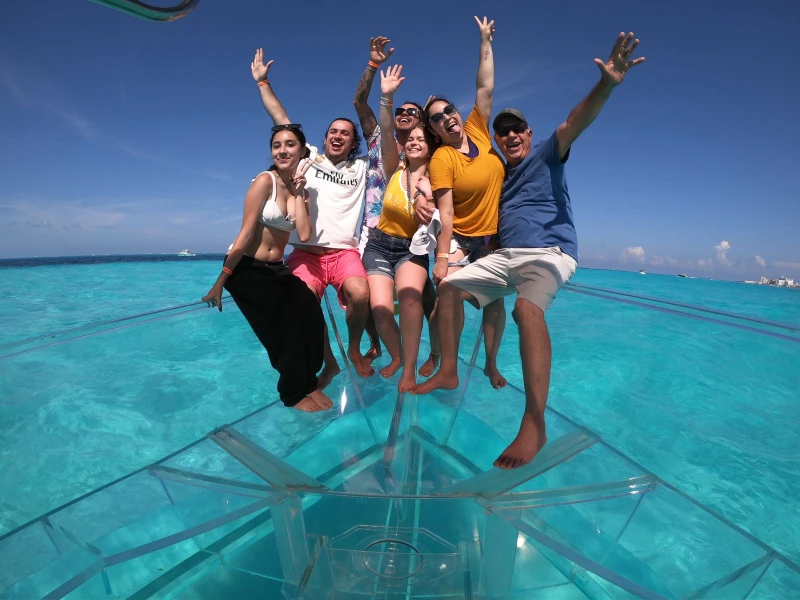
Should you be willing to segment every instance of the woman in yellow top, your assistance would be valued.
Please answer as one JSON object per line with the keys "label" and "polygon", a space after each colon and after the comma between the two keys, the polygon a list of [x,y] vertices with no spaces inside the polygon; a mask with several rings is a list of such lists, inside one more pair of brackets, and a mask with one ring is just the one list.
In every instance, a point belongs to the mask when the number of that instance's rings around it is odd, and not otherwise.
{"label": "woman in yellow top", "polygon": [[[432,280],[437,284],[449,274],[474,261],[496,244],[491,238],[497,234],[500,195],[505,171],[502,159],[493,148],[488,124],[491,116],[494,85],[494,64],[491,44],[494,32],[494,21],[475,19],[480,29],[481,42],[475,105],[465,123],[456,107],[444,97],[430,99],[425,110],[432,130],[442,141],[442,145],[434,154],[430,162],[430,183],[435,196],[442,227],[437,239],[437,251]],[[506,386],[506,381],[497,369],[496,360],[505,324],[505,307],[502,298],[486,306],[483,315],[483,328],[486,351],[485,372],[495,389]],[[437,321],[435,312],[432,321],[434,327]]]}
{"label": "woman in yellow top", "polygon": [[[412,238],[420,225],[412,207],[419,180],[426,176],[429,160],[435,149],[435,138],[423,123],[411,130],[404,146],[401,161],[394,135],[393,96],[404,79],[401,75],[402,66],[394,66],[381,73],[381,91],[380,126],[383,170],[388,182],[384,194],[381,214],[376,228],[370,229],[369,236],[362,258],[367,273],[370,290],[370,303],[377,330],[391,358],[391,363],[379,371],[383,377],[391,377],[402,365],[403,369],[398,386],[400,392],[409,391],[416,383],[416,366],[423,322],[422,290],[428,277],[429,259],[427,253],[420,255],[412,253],[410,249]],[[394,296],[395,286],[400,309],[400,328],[394,317]]]}

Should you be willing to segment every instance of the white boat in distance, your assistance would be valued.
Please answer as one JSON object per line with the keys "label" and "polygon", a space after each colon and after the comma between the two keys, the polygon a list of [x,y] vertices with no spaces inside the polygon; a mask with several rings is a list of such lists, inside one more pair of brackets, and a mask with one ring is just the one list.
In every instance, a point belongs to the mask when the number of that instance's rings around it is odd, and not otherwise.
{"label": "white boat in distance", "polygon": [[193,257],[196,255],[193,253],[188,249],[185,249],[177,253],[178,256]]}
{"label": "white boat in distance", "polygon": [[639,274],[645,275],[646,274],[644,270],[639,270]]}

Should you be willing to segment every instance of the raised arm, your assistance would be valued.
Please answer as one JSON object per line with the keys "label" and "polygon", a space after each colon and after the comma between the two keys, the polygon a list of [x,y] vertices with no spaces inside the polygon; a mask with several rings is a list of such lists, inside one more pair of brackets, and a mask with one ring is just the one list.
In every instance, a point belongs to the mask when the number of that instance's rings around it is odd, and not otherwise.
{"label": "raised arm", "polygon": [[360,80],[355,93],[354,104],[365,138],[369,138],[375,131],[377,124],[374,113],[368,104],[368,99],[376,72],[394,51],[394,47],[385,51],[385,47],[390,41],[387,37],[370,38],[370,60]]}
{"label": "raised arm", "polygon": [[380,114],[382,160],[385,177],[387,181],[397,169],[399,162],[397,143],[393,134],[394,130],[393,96],[405,78],[401,76],[402,72],[402,65],[395,65],[387,69],[385,74],[381,71],[381,89]]}
{"label": "raised arm", "polygon": [[251,64],[251,72],[255,81],[258,83],[259,91],[262,102],[265,108],[275,125],[287,124],[291,122],[284,108],[275,94],[268,80],[268,72],[274,60],[271,60],[265,64],[263,57],[263,49],[259,48],[256,52],[253,60]]}
{"label": "raised arm", "polygon": [[593,60],[601,70],[601,78],[584,100],[573,109],[566,121],[557,128],[558,152],[559,156],[562,160],[573,143],[580,135],[596,118],[614,89],[618,85],[623,81],[628,70],[644,61],[644,56],[630,61],[631,54],[639,43],[632,32],[626,35],[621,31],[613,47],[610,58],[605,62],[597,58]]}
{"label": "raised arm", "polygon": [[474,17],[479,27],[481,39],[479,64],[476,81],[477,92],[475,104],[486,123],[490,123],[492,108],[494,88],[494,62],[492,44],[494,29],[494,21],[488,21],[486,16],[482,21]]}

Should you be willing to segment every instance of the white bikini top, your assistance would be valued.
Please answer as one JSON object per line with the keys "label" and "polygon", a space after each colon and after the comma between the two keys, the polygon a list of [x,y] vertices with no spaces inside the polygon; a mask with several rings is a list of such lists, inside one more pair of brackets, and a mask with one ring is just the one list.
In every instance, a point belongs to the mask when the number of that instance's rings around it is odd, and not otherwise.
{"label": "white bikini top", "polygon": [[273,185],[272,195],[265,201],[258,219],[259,222],[266,226],[276,229],[289,232],[296,229],[295,218],[291,215],[284,215],[277,204],[276,200],[278,187],[275,175],[272,171],[266,171],[259,174],[268,173],[272,177]]}

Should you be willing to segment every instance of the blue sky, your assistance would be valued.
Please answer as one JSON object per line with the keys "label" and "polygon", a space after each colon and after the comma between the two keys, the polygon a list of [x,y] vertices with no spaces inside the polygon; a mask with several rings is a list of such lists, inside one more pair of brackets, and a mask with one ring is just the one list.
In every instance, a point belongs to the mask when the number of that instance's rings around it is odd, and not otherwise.
{"label": "blue sky", "polygon": [[[567,171],[583,266],[691,274],[730,279],[785,275],[800,277],[800,198],[798,181],[800,120],[797,116],[800,3],[791,0],[755,2],[665,1],[610,10],[587,0],[566,3],[464,2],[437,5],[384,3],[282,3],[205,0],[186,18],[169,24],[146,22],[84,0],[5,1],[0,7],[0,257],[153,252],[175,252],[187,246],[197,252],[222,252],[237,234],[245,191],[253,175],[269,166],[269,122],[248,69],[257,46],[276,61],[270,78],[293,120],[302,122],[311,140],[319,143],[328,121],[339,115],[355,118],[351,97],[368,58],[369,36],[389,35],[407,77],[400,95],[423,102],[430,93],[447,95],[467,110],[473,98],[479,35],[472,14],[496,19],[496,111],[510,105],[524,111],[538,138],[547,137],[599,79],[593,57],[606,58],[618,31],[635,31],[646,62],[632,71],[591,128],[574,145]],[[377,111],[377,81],[370,100]]]}

